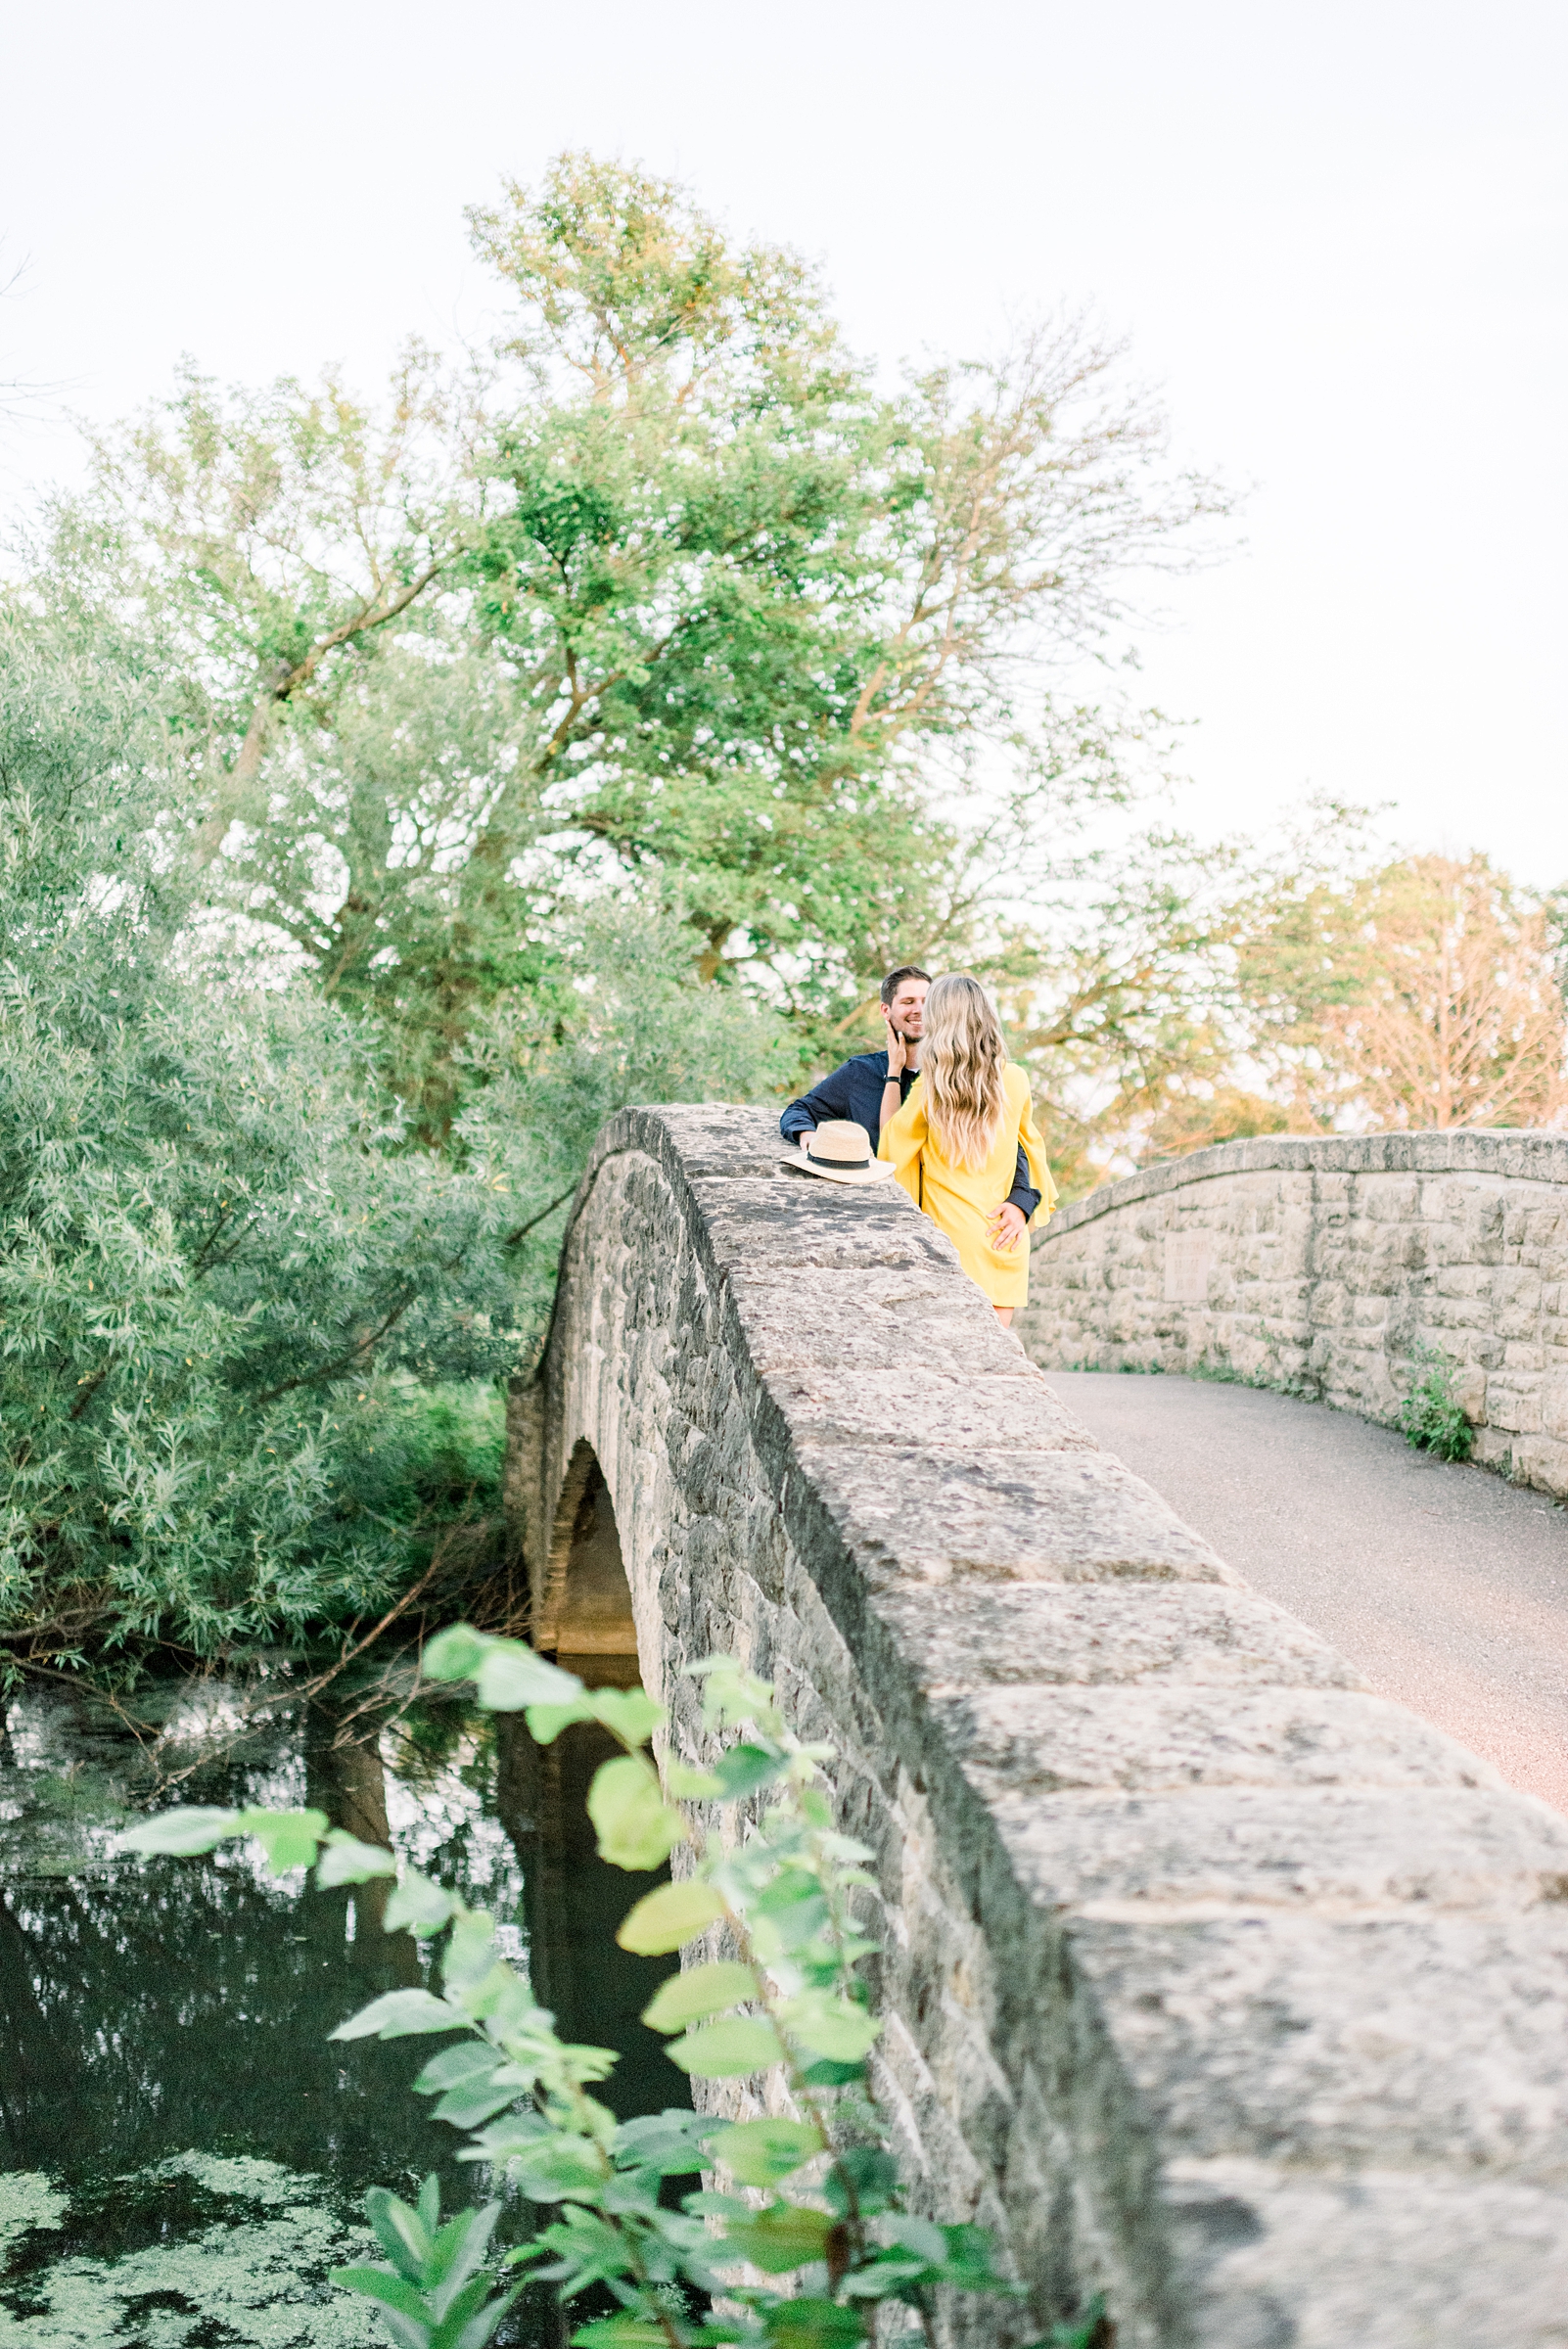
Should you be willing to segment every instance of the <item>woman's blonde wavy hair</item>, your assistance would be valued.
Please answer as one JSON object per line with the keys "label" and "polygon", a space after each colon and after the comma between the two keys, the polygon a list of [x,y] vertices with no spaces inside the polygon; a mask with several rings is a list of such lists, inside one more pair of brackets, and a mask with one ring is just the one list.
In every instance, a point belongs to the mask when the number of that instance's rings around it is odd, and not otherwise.
{"label": "woman's blonde wavy hair", "polygon": [[964,973],[936,979],[926,999],[921,1063],[928,1125],[941,1155],[955,1168],[978,1172],[994,1145],[1004,1106],[1003,1078],[1006,1056],[999,1021],[980,983]]}

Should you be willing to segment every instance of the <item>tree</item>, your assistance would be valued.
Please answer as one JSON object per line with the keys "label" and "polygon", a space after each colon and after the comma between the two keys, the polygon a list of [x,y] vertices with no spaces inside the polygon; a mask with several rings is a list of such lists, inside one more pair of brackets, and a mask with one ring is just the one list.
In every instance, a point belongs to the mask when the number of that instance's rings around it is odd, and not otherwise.
{"label": "tree", "polygon": [[1118,388],[1116,357],[1072,322],[1033,337],[996,366],[931,370],[887,398],[845,351],[812,274],[787,251],[735,245],[672,183],[569,155],[543,180],[471,215],[477,245],[516,297],[517,316],[486,378],[456,387],[416,353],[381,424],[334,384],[223,401],[193,376],[165,415],[106,447],[88,499],[61,514],[40,592],[158,644],[180,683],[169,712],[202,803],[192,822],[216,894],[286,943],[334,999],[382,1023],[389,1069],[429,1140],[447,1140],[474,1081],[466,1050],[490,1008],[556,980],[588,898],[626,898],[684,924],[696,983],[741,984],[790,1018],[807,1060],[826,1049],[885,961],[968,940],[953,917],[955,865],[980,815],[969,767],[982,738],[1027,768],[1040,725],[1037,656],[1113,646],[1131,570],[1172,559],[1185,526],[1220,502],[1208,484],[1171,475],[1153,412]]}
{"label": "tree", "polygon": [[1308,1130],[1349,1124],[1381,1128],[1557,1125],[1568,1115],[1568,1022],[1555,958],[1548,909],[1476,853],[1463,860],[1431,854],[1407,857],[1337,887],[1326,882],[1302,888],[1269,911],[1246,945],[1240,975],[1257,1023],[1258,1049],[1273,1071],[1273,1086]]}
{"label": "tree", "polygon": [[442,1382],[493,1379],[515,1362],[521,1341],[498,1241],[515,1211],[490,1169],[448,1167],[401,1146],[401,1120],[352,1029],[310,990],[269,991],[198,949],[187,875],[171,852],[166,741],[135,680],[60,653],[44,628],[14,614],[0,621],[0,1651],[14,1662],[129,1666],[158,1642],[208,1656],[249,1640],[375,1621],[433,1564],[441,1520],[454,1510]]}

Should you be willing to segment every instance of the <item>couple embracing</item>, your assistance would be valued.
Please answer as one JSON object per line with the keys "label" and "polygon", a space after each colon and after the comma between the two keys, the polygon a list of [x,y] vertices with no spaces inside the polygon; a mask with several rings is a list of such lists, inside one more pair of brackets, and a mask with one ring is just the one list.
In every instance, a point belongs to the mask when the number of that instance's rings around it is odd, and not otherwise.
{"label": "couple embracing", "polygon": [[887,1050],[854,1056],[782,1113],[781,1131],[801,1155],[791,1162],[830,1180],[859,1184],[896,1178],[956,1246],[963,1267],[988,1296],[1003,1325],[1027,1299],[1029,1260],[1024,1231],[1043,1202],[1047,1214],[1056,1194],[1033,1113],[1026,1070],[1008,1061],[997,1017],[979,982],[961,973],[936,980],[912,965],[890,972],[880,990]]}

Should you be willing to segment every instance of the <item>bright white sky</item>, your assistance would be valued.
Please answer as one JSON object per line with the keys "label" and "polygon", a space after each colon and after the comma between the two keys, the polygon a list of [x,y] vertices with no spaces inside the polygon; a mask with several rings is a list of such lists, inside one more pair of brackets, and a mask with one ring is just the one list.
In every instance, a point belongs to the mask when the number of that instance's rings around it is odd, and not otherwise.
{"label": "bright white sky", "polygon": [[[982,349],[1033,311],[1088,300],[1165,392],[1182,450],[1252,486],[1243,550],[1219,571],[1165,592],[1168,622],[1144,641],[1147,696],[1191,721],[1182,816],[1205,833],[1261,828],[1311,791],[1396,804],[1390,827],[1411,846],[1483,847],[1535,886],[1568,881],[1568,718],[1565,714],[1568,274],[1568,8],[1557,0],[1075,0],[903,1],[806,0],[767,11],[721,0],[467,3],[444,13],[405,0],[273,0],[261,11],[166,0],[48,10],[4,0],[0,223],[24,283],[0,309],[0,373],[51,380],[77,410],[106,421],[164,388],[183,349],[219,377],[254,381],[339,359],[368,388],[409,330],[441,344],[483,331],[488,283],[469,258],[460,207],[579,144],[680,176],[738,229],[792,243],[822,260],[854,345],[882,356]],[[9,438],[6,489],[75,467],[70,436],[45,414]]]}

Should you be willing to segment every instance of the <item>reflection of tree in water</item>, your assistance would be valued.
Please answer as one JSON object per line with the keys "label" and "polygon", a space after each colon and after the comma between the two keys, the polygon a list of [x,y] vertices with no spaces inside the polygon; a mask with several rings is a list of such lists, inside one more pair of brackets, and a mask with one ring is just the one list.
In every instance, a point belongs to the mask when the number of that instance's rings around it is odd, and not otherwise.
{"label": "reflection of tree in water", "polygon": [[615,1932],[633,1902],[669,1871],[631,1875],[599,1860],[585,1807],[588,1786],[599,1764],[622,1750],[605,1730],[579,1724],[543,1750],[534,1744],[520,1717],[502,1717],[499,1727],[498,1801],[501,1818],[523,1860],[532,1985],[539,2002],[553,2011],[563,2038],[621,2050],[622,2059],[611,2079],[595,2092],[623,2118],[690,2102],[689,2083],[664,2053],[664,2042],[638,2019],[660,1983],[674,1969],[670,1959],[635,1958],[618,1949]]}
{"label": "reflection of tree in water", "polygon": [[[260,2258],[261,2222],[210,2194],[210,2156],[248,2156],[319,2177],[339,2209],[371,2182],[404,2188],[438,2167],[449,2209],[484,2191],[484,2179],[453,2158],[462,2141],[408,2091],[432,2041],[330,2043],[329,2032],[373,1996],[421,1979],[421,1955],[406,1934],[383,1934],[386,1882],[322,1895],[300,1874],[272,1879],[251,1847],[193,1861],[117,1859],[94,1850],[86,1829],[123,1817],[124,1782],[137,1776],[135,1748],[96,1732],[72,1742],[62,1707],[44,1743],[55,1769],[4,1771],[0,1790],[26,1815],[4,1829],[0,1896],[0,2021],[10,2061],[0,2069],[0,2169],[47,2173],[70,2189],[63,2228],[28,2235],[3,2287],[11,2309],[44,2308],[66,2259],[108,2261],[99,2281],[112,2298],[115,2261],[133,2252],[155,2262],[165,2321],[188,2311],[195,2340],[251,2338],[233,2310],[208,2312],[191,2267]],[[370,1719],[349,1700],[317,1707],[177,1788],[180,1802],[315,1806],[364,1841],[389,1842],[457,1892],[527,1933],[534,1988],[570,2036],[623,2050],[623,2063],[602,2094],[624,2116],[689,2100],[686,2083],[637,2017],[670,1963],[630,1958],[613,1942],[619,1919],[651,1882],[599,1862],[583,1805],[593,1770],[611,1747],[598,1730],[579,1728],[541,1752],[519,1718],[487,1716],[451,1703],[406,1708],[378,1742]],[[496,2349],[558,2349],[571,2327],[532,2291],[508,2322]],[[508,2213],[507,2234],[528,2233],[530,2208]],[[309,2292],[344,2253],[323,2251]]]}
{"label": "reflection of tree in water", "polygon": [[[90,2188],[191,2149],[254,2155],[322,2176],[353,2195],[370,2182],[401,2187],[438,2165],[451,2201],[470,2199],[478,2181],[451,2158],[461,2141],[407,2091],[431,2042],[331,2044],[335,2025],[377,1994],[421,1979],[421,1956],[406,1934],[384,1935],[385,1885],[318,1893],[300,1876],[273,1880],[252,1852],[231,1847],[207,1860],[110,1860],[81,1875],[30,1877],[0,1886],[0,2019],[11,2060],[0,2070],[0,2167],[47,2171],[79,2188],[80,2225],[98,2200]],[[601,1864],[583,1807],[588,1781],[609,1741],[579,1728],[541,1753],[520,1722],[446,1707],[405,1715],[394,1739],[397,1837],[433,1874],[507,1918],[521,1862],[535,1989],[569,2035],[624,2050],[606,2096],[624,2115],[688,2101],[687,2084],[636,2017],[670,1964],[629,1958],[613,1943],[616,1924],[649,1882]],[[287,1749],[304,1756],[304,1799],[367,1841],[390,1840],[388,1777],[377,1742],[343,1738],[343,1718],[316,1708]],[[185,1801],[239,1803],[257,1798],[255,1764],[208,1773],[179,1790]],[[141,2219],[124,2190],[111,2198],[123,2246],[173,2215],[156,2195]],[[6,1792],[25,1797],[27,1772],[6,1773]],[[55,2250],[74,2248],[75,2215]],[[91,2247],[106,2250],[102,2207]]]}
{"label": "reflection of tree in water", "polygon": [[419,1957],[405,1936],[386,1936],[363,1914],[350,1893],[320,1893],[258,1875],[244,1856],[130,1864],[91,1877],[9,1886],[0,1898],[0,2018],[13,2057],[0,2076],[0,2119],[6,2167],[46,2169],[73,2180],[140,2168],[191,2147],[260,2154],[356,2189],[375,2177],[393,2184],[449,2155],[453,2142],[405,2092],[417,2050],[405,2045],[331,2045],[328,2035],[348,2012],[382,1991],[418,1979]]}

